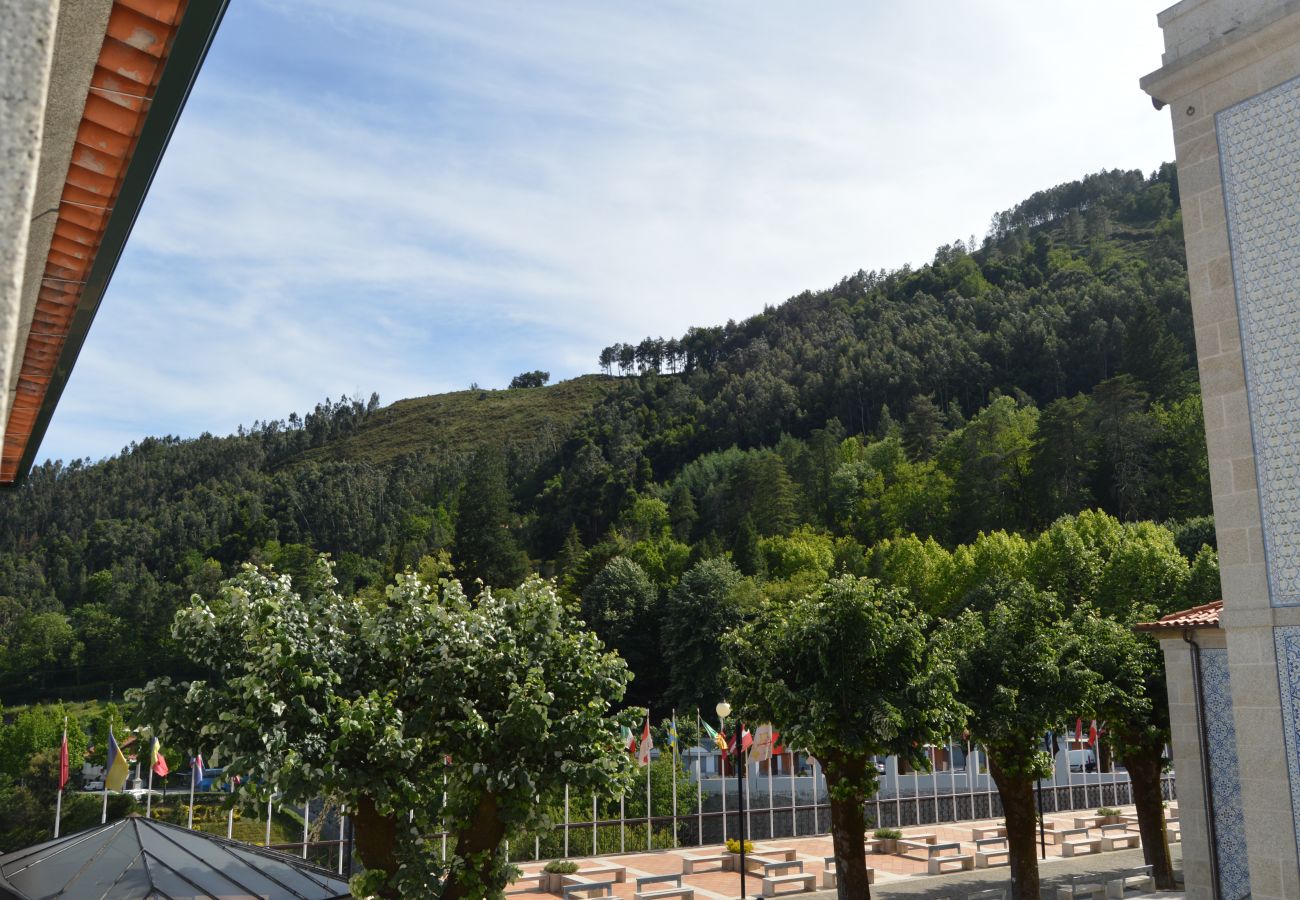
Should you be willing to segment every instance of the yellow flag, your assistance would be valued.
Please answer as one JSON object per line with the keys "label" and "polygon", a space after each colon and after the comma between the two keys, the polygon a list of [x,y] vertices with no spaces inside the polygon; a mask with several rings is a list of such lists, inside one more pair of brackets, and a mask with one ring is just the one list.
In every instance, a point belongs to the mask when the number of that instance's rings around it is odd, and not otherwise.
{"label": "yellow flag", "polygon": [[129,766],[110,729],[108,763],[104,781],[106,790],[118,791],[122,789],[129,773]]}

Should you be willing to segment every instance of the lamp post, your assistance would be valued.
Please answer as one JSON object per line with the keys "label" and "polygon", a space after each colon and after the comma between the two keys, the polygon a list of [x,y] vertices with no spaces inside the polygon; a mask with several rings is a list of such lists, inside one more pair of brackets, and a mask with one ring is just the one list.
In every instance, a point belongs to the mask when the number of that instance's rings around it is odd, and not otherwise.
{"label": "lamp post", "polygon": [[[742,900],[746,899],[746,888],[747,868],[746,863],[745,802],[743,784],[744,771],[743,756],[743,742],[739,723],[735,735],[737,784],[738,788],[738,821],[741,890],[740,896]],[[715,710],[719,717],[721,730],[725,735],[725,720],[731,711],[730,703],[722,701],[716,705]]]}

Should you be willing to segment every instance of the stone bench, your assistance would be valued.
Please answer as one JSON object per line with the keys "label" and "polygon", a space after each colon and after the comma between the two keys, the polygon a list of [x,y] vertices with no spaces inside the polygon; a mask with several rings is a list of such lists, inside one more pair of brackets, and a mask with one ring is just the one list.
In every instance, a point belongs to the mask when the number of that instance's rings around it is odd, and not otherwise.
{"label": "stone bench", "polygon": [[1098,826],[1103,817],[1095,815],[1091,816],[1073,817],[1073,829],[1086,829]]}
{"label": "stone bench", "polygon": [[1131,885],[1142,893],[1155,891],[1155,884],[1151,865],[1146,865],[1129,870],[1123,873],[1118,877],[1107,879],[1105,889],[1106,897],[1116,900],[1121,900]]}
{"label": "stone bench", "polygon": [[1072,857],[1078,854],[1082,849],[1090,853],[1101,853],[1101,839],[1088,837],[1089,828],[1082,828],[1070,829],[1060,832],[1063,857]]}
{"label": "stone bench", "polygon": [[[645,876],[637,878],[634,900],[662,900],[662,898],[677,897],[687,900],[693,900],[695,888],[682,885],[682,874],[666,874],[668,875]],[[664,885],[661,887],[653,887],[647,891],[648,885]]]}
{"label": "stone bench", "polygon": [[1141,847],[1140,833],[1129,830],[1128,826],[1123,824],[1103,826],[1100,829],[1101,850],[1105,851]]}
{"label": "stone bench", "polygon": [[864,851],[868,854],[878,854],[884,843],[883,839],[868,837],[864,839]]}
{"label": "stone bench", "polygon": [[965,895],[965,900],[1006,900],[1006,888],[994,888],[973,892]]}
{"label": "stone bench", "polygon": [[960,852],[960,844],[956,842],[937,843],[933,842],[929,843],[914,841],[899,840],[899,846],[906,845],[908,849],[901,854],[908,858],[917,859],[928,862],[934,858],[944,855],[945,851],[955,851]]}
{"label": "stone bench", "polygon": [[972,840],[977,842],[984,839],[995,838],[1001,838],[1006,836],[1006,829],[1005,825],[996,825],[994,826],[977,826],[972,828]]}
{"label": "stone bench", "polygon": [[772,865],[792,862],[787,859],[779,859],[764,855],[759,855],[752,853],[747,853],[745,859],[745,865],[747,871],[757,870]]}
{"label": "stone bench", "polygon": [[540,887],[545,874],[542,870],[535,872],[521,872],[512,879],[512,884],[518,884],[528,882],[536,882],[540,889]]}
{"label": "stone bench", "polygon": [[583,877],[588,878],[592,876],[605,875],[611,876],[613,881],[621,883],[626,882],[626,867],[620,864],[612,863],[597,863],[587,867],[581,867],[576,874]]}
{"label": "stone bench", "polygon": [[[823,864],[824,866],[821,877],[821,887],[825,889],[835,889],[837,885],[837,872],[834,856],[828,856],[823,858]],[[866,869],[867,881],[869,885],[875,883],[874,874],[874,868],[868,866]]]}
{"label": "stone bench", "polygon": [[[976,868],[987,868],[993,865],[1009,864],[1009,849],[1007,837],[992,837],[977,840],[973,842],[976,848],[974,855]],[[997,856],[1002,858],[1000,862],[994,861]]]}
{"label": "stone bench", "polygon": [[[614,897],[614,881],[590,881],[575,875],[570,875],[565,877],[567,883],[562,886],[562,895],[564,900],[568,900],[578,894],[582,894],[588,897]],[[594,890],[601,892],[593,894]]]}
{"label": "stone bench", "polygon": [[945,871],[944,867],[955,863],[960,871],[975,869],[974,857],[970,855],[937,855],[931,857],[928,862],[927,870],[929,875],[937,875]]}
{"label": "stone bench", "polygon": [[723,871],[726,858],[730,855],[724,852],[707,854],[680,854],[683,867],[683,874],[696,874],[698,866],[716,863],[718,867],[717,871]]}
{"label": "stone bench", "polygon": [[1092,874],[1085,874],[1071,876],[1068,884],[1058,886],[1056,890],[1056,900],[1076,900],[1081,897],[1095,897],[1100,894],[1104,896],[1106,889],[1104,883],[1098,880],[1099,876]]}
{"label": "stone bench", "polygon": [[792,860],[796,858],[797,852],[794,848],[763,844],[755,844],[752,852],[757,855],[760,855],[775,859],[784,860]]}
{"label": "stone bench", "polygon": [[791,885],[799,885],[801,892],[809,892],[815,889],[816,876],[812,874],[796,873],[797,874],[764,876],[762,884],[762,893],[765,898],[775,897],[779,888]]}

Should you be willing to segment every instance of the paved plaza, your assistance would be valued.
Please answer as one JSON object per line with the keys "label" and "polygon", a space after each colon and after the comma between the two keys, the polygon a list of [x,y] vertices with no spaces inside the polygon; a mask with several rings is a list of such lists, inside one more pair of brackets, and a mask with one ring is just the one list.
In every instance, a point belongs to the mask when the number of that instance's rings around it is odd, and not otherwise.
{"label": "paved plaza", "polygon": [[[897,854],[868,853],[867,863],[874,871],[873,897],[962,897],[974,891],[1009,886],[1008,865],[929,876],[926,861]],[[683,873],[684,857],[721,852],[722,845],[706,846],[575,859],[581,870],[612,864],[626,867],[625,881],[614,885],[616,896],[632,898],[638,877]],[[1068,881],[1071,874],[1121,872],[1144,864],[1140,848],[1064,857],[1058,844],[1046,844],[1047,859],[1040,861],[1044,897],[1055,897],[1054,885]],[[834,853],[829,835],[757,841],[755,853],[762,854],[764,850],[794,850],[794,859],[803,863],[803,872],[816,875],[819,887],[825,858]],[[683,876],[682,884],[694,887],[697,899],[714,900],[740,897],[740,874],[720,871],[715,863],[709,869]],[[939,843],[958,842],[964,855],[973,852],[973,829],[997,826],[998,819],[904,828],[904,839],[912,835],[933,835]],[[542,892],[534,881],[522,880],[507,891],[507,895],[518,900],[553,898],[559,894]],[[1087,816],[1087,810],[1044,817],[1059,829],[1073,828],[1075,816]],[[762,875],[751,873],[747,880],[747,896],[762,896]],[[520,864],[526,877],[541,871],[542,862]],[[1181,868],[1181,844],[1173,843],[1172,854],[1176,871]],[[799,896],[835,896],[834,890]],[[610,875],[591,875],[590,880],[606,880]],[[1124,814],[1134,814],[1132,806],[1121,809]]]}

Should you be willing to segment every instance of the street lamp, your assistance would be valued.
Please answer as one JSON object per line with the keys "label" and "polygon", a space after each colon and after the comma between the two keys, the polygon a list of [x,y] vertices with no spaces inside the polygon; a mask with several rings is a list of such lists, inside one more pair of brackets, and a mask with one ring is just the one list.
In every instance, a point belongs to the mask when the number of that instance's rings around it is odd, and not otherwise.
{"label": "street lamp", "polygon": [[[744,774],[742,730],[738,722],[735,733],[736,767],[738,794],[739,854],[740,858],[741,900],[745,900],[747,871],[745,845],[746,841],[745,824],[745,801],[743,781]],[[725,734],[725,720],[732,710],[730,704],[725,700],[720,702],[714,707],[719,717],[721,732]]]}

